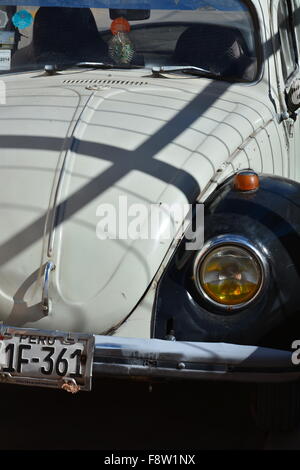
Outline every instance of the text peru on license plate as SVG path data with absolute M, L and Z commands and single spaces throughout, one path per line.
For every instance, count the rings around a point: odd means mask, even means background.
M 61 388 L 71 392 L 82 390 L 90 391 L 91 387 L 91 381 L 94 345 L 94 335 L 71 333 L 18 328 L 2 326 L 0 330 L 0 381 L 28 385 Z

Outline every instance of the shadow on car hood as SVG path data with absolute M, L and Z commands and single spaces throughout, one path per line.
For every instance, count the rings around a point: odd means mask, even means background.
M 60 77 L 39 78 L 31 81 L 19 78 L 8 82 L 7 104 L 0 107 L 1 130 L 0 197 L 1 224 L 0 239 L 0 319 L 13 326 L 101 333 L 105 332 L 126 318 L 141 299 L 162 262 L 172 241 L 170 225 L 174 224 L 162 208 L 164 204 L 185 204 L 194 201 L 221 165 L 253 129 L 253 124 L 259 126 L 264 120 L 258 113 L 249 126 L 246 118 L 242 124 L 238 113 L 231 113 L 240 106 L 232 100 L 220 101 L 219 107 L 209 107 L 209 100 L 216 101 L 214 93 L 201 94 L 186 87 L 177 87 L 172 80 L 148 80 L 139 85 L 129 81 L 127 74 L 123 80 L 91 85 L 92 80 L 75 84 Z M 52 310 L 46 316 L 41 307 L 44 268 L 50 259 L 56 266 L 50 274 L 49 296 Z M 141 206 L 143 211 L 135 225 L 138 231 L 148 226 L 149 239 L 135 239 L 123 229 L 134 220 Z M 123 230 L 119 239 L 105 239 L 103 219 L 109 216 L 115 221 L 115 227 L 109 227 L 111 233 L 119 228 Z M 160 222 L 151 233 L 149 218 L 152 210 L 160 212 Z M 231 130 L 230 142 L 225 139 L 229 126 Z

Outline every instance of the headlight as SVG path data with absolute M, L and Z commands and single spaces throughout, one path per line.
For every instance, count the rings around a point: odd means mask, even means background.
M 247 305 L 256 298 L 262 287 L 265 276 L 265 264 L 263 259 L 254 247 L 246 240 L 241 237 L 236 236 L 223 236 L 215 239 L 209 242 L 200 253 L 196 259 L 194 271 L 194 279 L 197 287 L 201 294 L 208 300 L 221 307 L 227 308 L 239 308 Z

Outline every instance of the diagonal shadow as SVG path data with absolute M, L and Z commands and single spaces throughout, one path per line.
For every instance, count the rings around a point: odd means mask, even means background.
M 199 107 L 208 109 L 216 100 L 215 83 L 210 83 L 207 88 L 205 94 L 200 93 L 158 131 L 133 152 L 107 145 L 83 141 L 73 138 L 65 140 L 53 137 L 46 138 L 27 136 L 14 136 L 13 143 L 10 136 L 2 136 L 1 145 L 5 148 L 28 148 L 54 150 L 61 150 L 62 145 L 75 153 L 80 149 L 81 154 L 92 157 L 110 160 L 114 164 L 91 180 L 79 190 L 57 206 L 54 228 L 69 218 L 95 198 L 134 169 L 142 171 L 154 176 L 167 183 L 173 184 L 183 192 L 189 202 L 193 202 L 200 193 L 200 188 L 196 179 L 189 173 L 181 169 L 176 168 L 176 176 L 170 183 L 170 174 L 174 173 L 174 167 L 168 163 L 157 161 L 153 158 L 162 149 L 171 142 L 195 121 L 199 118 Z M 16 251 L 20 252 L 40 238 L 45 226 L 47 214 L 45 214 L 34 222 L 0 246 L 0 264 L 3 264 L 16 255 Z M 221 90 L 225 90 L 231 87 L 230 83 L 220 83 Z

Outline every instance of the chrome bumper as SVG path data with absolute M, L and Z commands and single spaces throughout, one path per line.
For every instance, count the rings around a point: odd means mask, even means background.
M 292 352 L 253 346 L 243 346 L 234 344 L 170 341 L 155 339 L 122 338 L 96 335 L 93 365 L 93 377 L 113 376 L 118 377 L 140 377 L 158 379 L 222 380 L 249 381 L 290 381 L 300 379 L 300 367 L 292 364 Z

